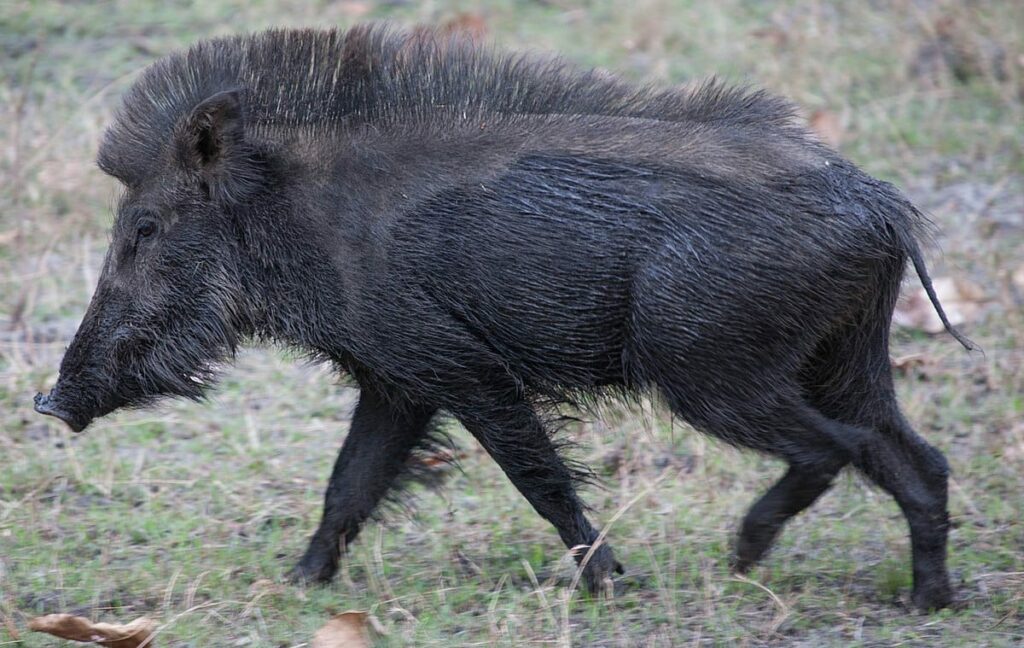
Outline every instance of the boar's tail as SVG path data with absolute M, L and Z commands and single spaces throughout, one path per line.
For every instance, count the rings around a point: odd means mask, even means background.
M 909 236 L 905 247 L 915 270 L 928 297 L 936 311 L 946 331 L 958 341 L 968 351 L 980 350 L 979 346 L 969 339 L 950 323 L 940 303 L 927 270 L 920 246 L 913 236 Z M 926 218 L 914 209 L 916 216 L 921 219 Z

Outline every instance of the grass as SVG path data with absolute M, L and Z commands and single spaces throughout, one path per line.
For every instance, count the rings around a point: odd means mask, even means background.
M 1024 261 L 1024 88 L 1023 9 L 1014 2 L 896 2 L 884 8 L 806 0 L 777 3 L 573 0 L 472 2 L 249 2 L 219 0 L 197 3 L 9 1 L 0 17 L 0 538 L 0 645 L 48 646 L 59 642 L 25 631 L 26 618 L 59 610 L 124 622 L 145 613 L 160 620 L 159 646 L 302 646 L 331 613 L 351 608 L 371 611 L 387 634 L 374 636 L 379 645 L 928 645 L 1018 646 L 1024 637 L 1024 294 L 1010 276 Z M 927 362 L 901 372 L 900 397 L 909 418 L 952 462 L 950 565 L 967 609 L 922 615 L 908 611 L 909 551 L 905 524 L 891 499 L 849 474 L 810 511 L 790 523 L 771 556 L 744 581 L 726 571 L 730 537 L 747 506 L 783 470 L 779 463 L 726 448 L 667 418 L 661 407 L 607 408 L 597 420 L 568 430 L 583 444 L 577 455 L 601 472 L 606 485 L 585 494 L 628 570 L 612 600 L 592 601 L 567 592 L 573 569 L 564 548 L 475 443 L 452 427 L 467 455 L 440 490 L 415 492 L 415 512 L 366 529 L 332 587 L 300 589 L 282 582 L 318 519 L 321 494 L 356 395 L 325 372 L 270 349 L 245 352 L 208 406 L 172 403 L 155 411 L 117 413 L 79 436 L 31 412 L 31 394 L 52 384 L 62 351 L 88 303 L 103 252 L 116 188 L 91 164 L 99 136 L 134 74 L 152 59 L 201 37 L 274 25 L 347 24 L 364 18 L 443 22 L 467 15 L 482 17 L 491 38 L 507 46 L 561 51 L 570 59 L 660 83 L 683 82 L 713 74 L 758 83 L 791 97 L 807 110 L 831 112 L 842 128 L 842 151 L 871 172 L 900 183 L 938 222 L 943 255 L 932 258 L 933 274 L 966 277 L 981 285 L 986 302 L 968 331 L 987 352 L 967 357 L 950 339 L 897 330 L 895 353 L 919 353 Z M 952 59 L 925 55 L 943 37 L 977 68 L 960 81 L 949 70 Z

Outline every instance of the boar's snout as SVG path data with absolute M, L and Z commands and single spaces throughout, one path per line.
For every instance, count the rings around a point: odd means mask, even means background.
M 41 393 L 37 393 L 34 398 L 34 409 L 39 413 L 46 415 L 53 416 L 63 421 L 76 433 L 80 432 L 86 428 L 92 420 L 91 417 L 74 414 L 69 408 L 60 402 L 60 397 L 55 388 L 50 394 L 45 395 Z

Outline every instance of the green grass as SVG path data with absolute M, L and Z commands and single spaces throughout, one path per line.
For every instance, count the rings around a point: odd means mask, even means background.
M 808 0 L 775 3 L 596 0 L 398 3 L 213 1 L 200 3 L 80 2 L 9 2 L 0 13 L 0 635 L 0 645 L 48 646 L 60 643 L 25 630 L 28 617 L 58 611 L 123 622 L 145 613 L 160 621 L 159 646 L 302 646 L 332 613 L 352 608 L 370 611 L 387 634 L 374 636 L 378 645 L 562 645 L 595 646 L 746 645 L 1021 645 L 1024 635 L 1024 295 L 1008 278 L 1024 261 L 1024 78 L 1021 7 L 1009 2 L 897 2 L 887 9 Z M 605 486 L 585 493 L 597 523 L 611 527 L 609 538 L 628 570 L 612 600 L 591 600 L 567 591 L 573 564 L 556 537 L 465 432 L 451 428 L 467 455 L 439 490 L 412 492 L 415 513 L 368 526 L 331 587 L 300 589 L 282 580 L 318 521 L 321 494 L 356 396 L 327 373 L 271 350 L 246 351 L 208 405 L 172 403 L 151 411 L 118 413 L 77 436 L 31 411 L 31 394 L 52 385 L 63 348 L 88 303 L 105 245 L 117 188 L 91 164 L 99 136 L 134 74 L 156 57 L 202 37 L 275 25 L 348 25 L 359 17 L 442 23 L 464 13 L 482 16 L 493 40 L 510 47 L 560 51 L 570 59 L 659 83 L 681 83 L 714 74 L 767 87 L 795 99 L 806 111 L 825 110 L 839 116 L 843 152 L 871 172 L 902 184 L 940 225 L 943 256 L 931 255 L 933 274 L 969 278 L 984 288 L 986 306 L 967 331 L 986 349 L 985 357 L 964 355 L 949 338 L 897 330 L 894 354 L 921 353 L 929 362 L 899 378 L 900 401 L 918 430 L 947 453 L 954 471 L 950 566 L 967 609 L 922 616 L 907 609 L 910 575 L 906 526 L 893 500 L 850 474 L 810 511 L 791 522 L 768 559 L 744 581 L 726 570 L 731 537 L 746 508 L 783 470 L 779 463 L 724 447 L 670 421 L 660 407 L 607 408 L 597 420 L 566 431 L 583 444 L 576 454 L 603 475 Z M 908 72 L 943 19 L 951 19 L 957 45 L 981 61 L 974 77 L 958 82 L 944 68 L 928 79 Z M 992 63 L 991 48 L 1001 49 L 1003 64 Z

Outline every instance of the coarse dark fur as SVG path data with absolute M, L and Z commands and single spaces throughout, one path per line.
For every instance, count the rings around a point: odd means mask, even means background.
M 157 62 L 135 83 L 101 145 L 98 165 L 126 185 L 96 294 L 61 366 L 59 383 L 36 406 L 81 430 L 96 416 L 171 394 L 199 399 L 221 363 L 245 340 L 271 340 L 305 350 L 354 378 L 362 392 L 327 490 L 323 520 L 292 576 L 299 580 L 329 580 L 342 550 L 393 487 L 416 449 L 430 443 L 437 412 L 451 413 L 473 434 L 569 547 L 594 544 L 597 536 L 573 487 L 581 472 L 566 466 L 550 433 L 550 415 L 561 404 L 650 391 L 660 395 L 676 415 L 718 439 L 784 458 L 790 469 L 750 510 L 739 533 L 734 567 L 745 571 L 764 554 L 785 522 L 824 494 L 841 468 L 851 464 L 896 498 L 911 528 L 915 603 L 925 609 L 949 605 L 953 596 L 946 571 L 947 463 L 903 420 L 894 395 L 888 350 L 890 320 L 908 258 L 939 309 L 916 242 L 927 222 L 897 189 L 868 176 L 808 135 L 783 99 L 712 82 L 690 89 L 649 89 L 552 60 L 499 54 L 424 30 L 409 34 L 365 26 L 345 32 L 281 30 L 204 42 Z M 583 566 L 586 583 L 597 590 L 619 565 L 606 544 Z

